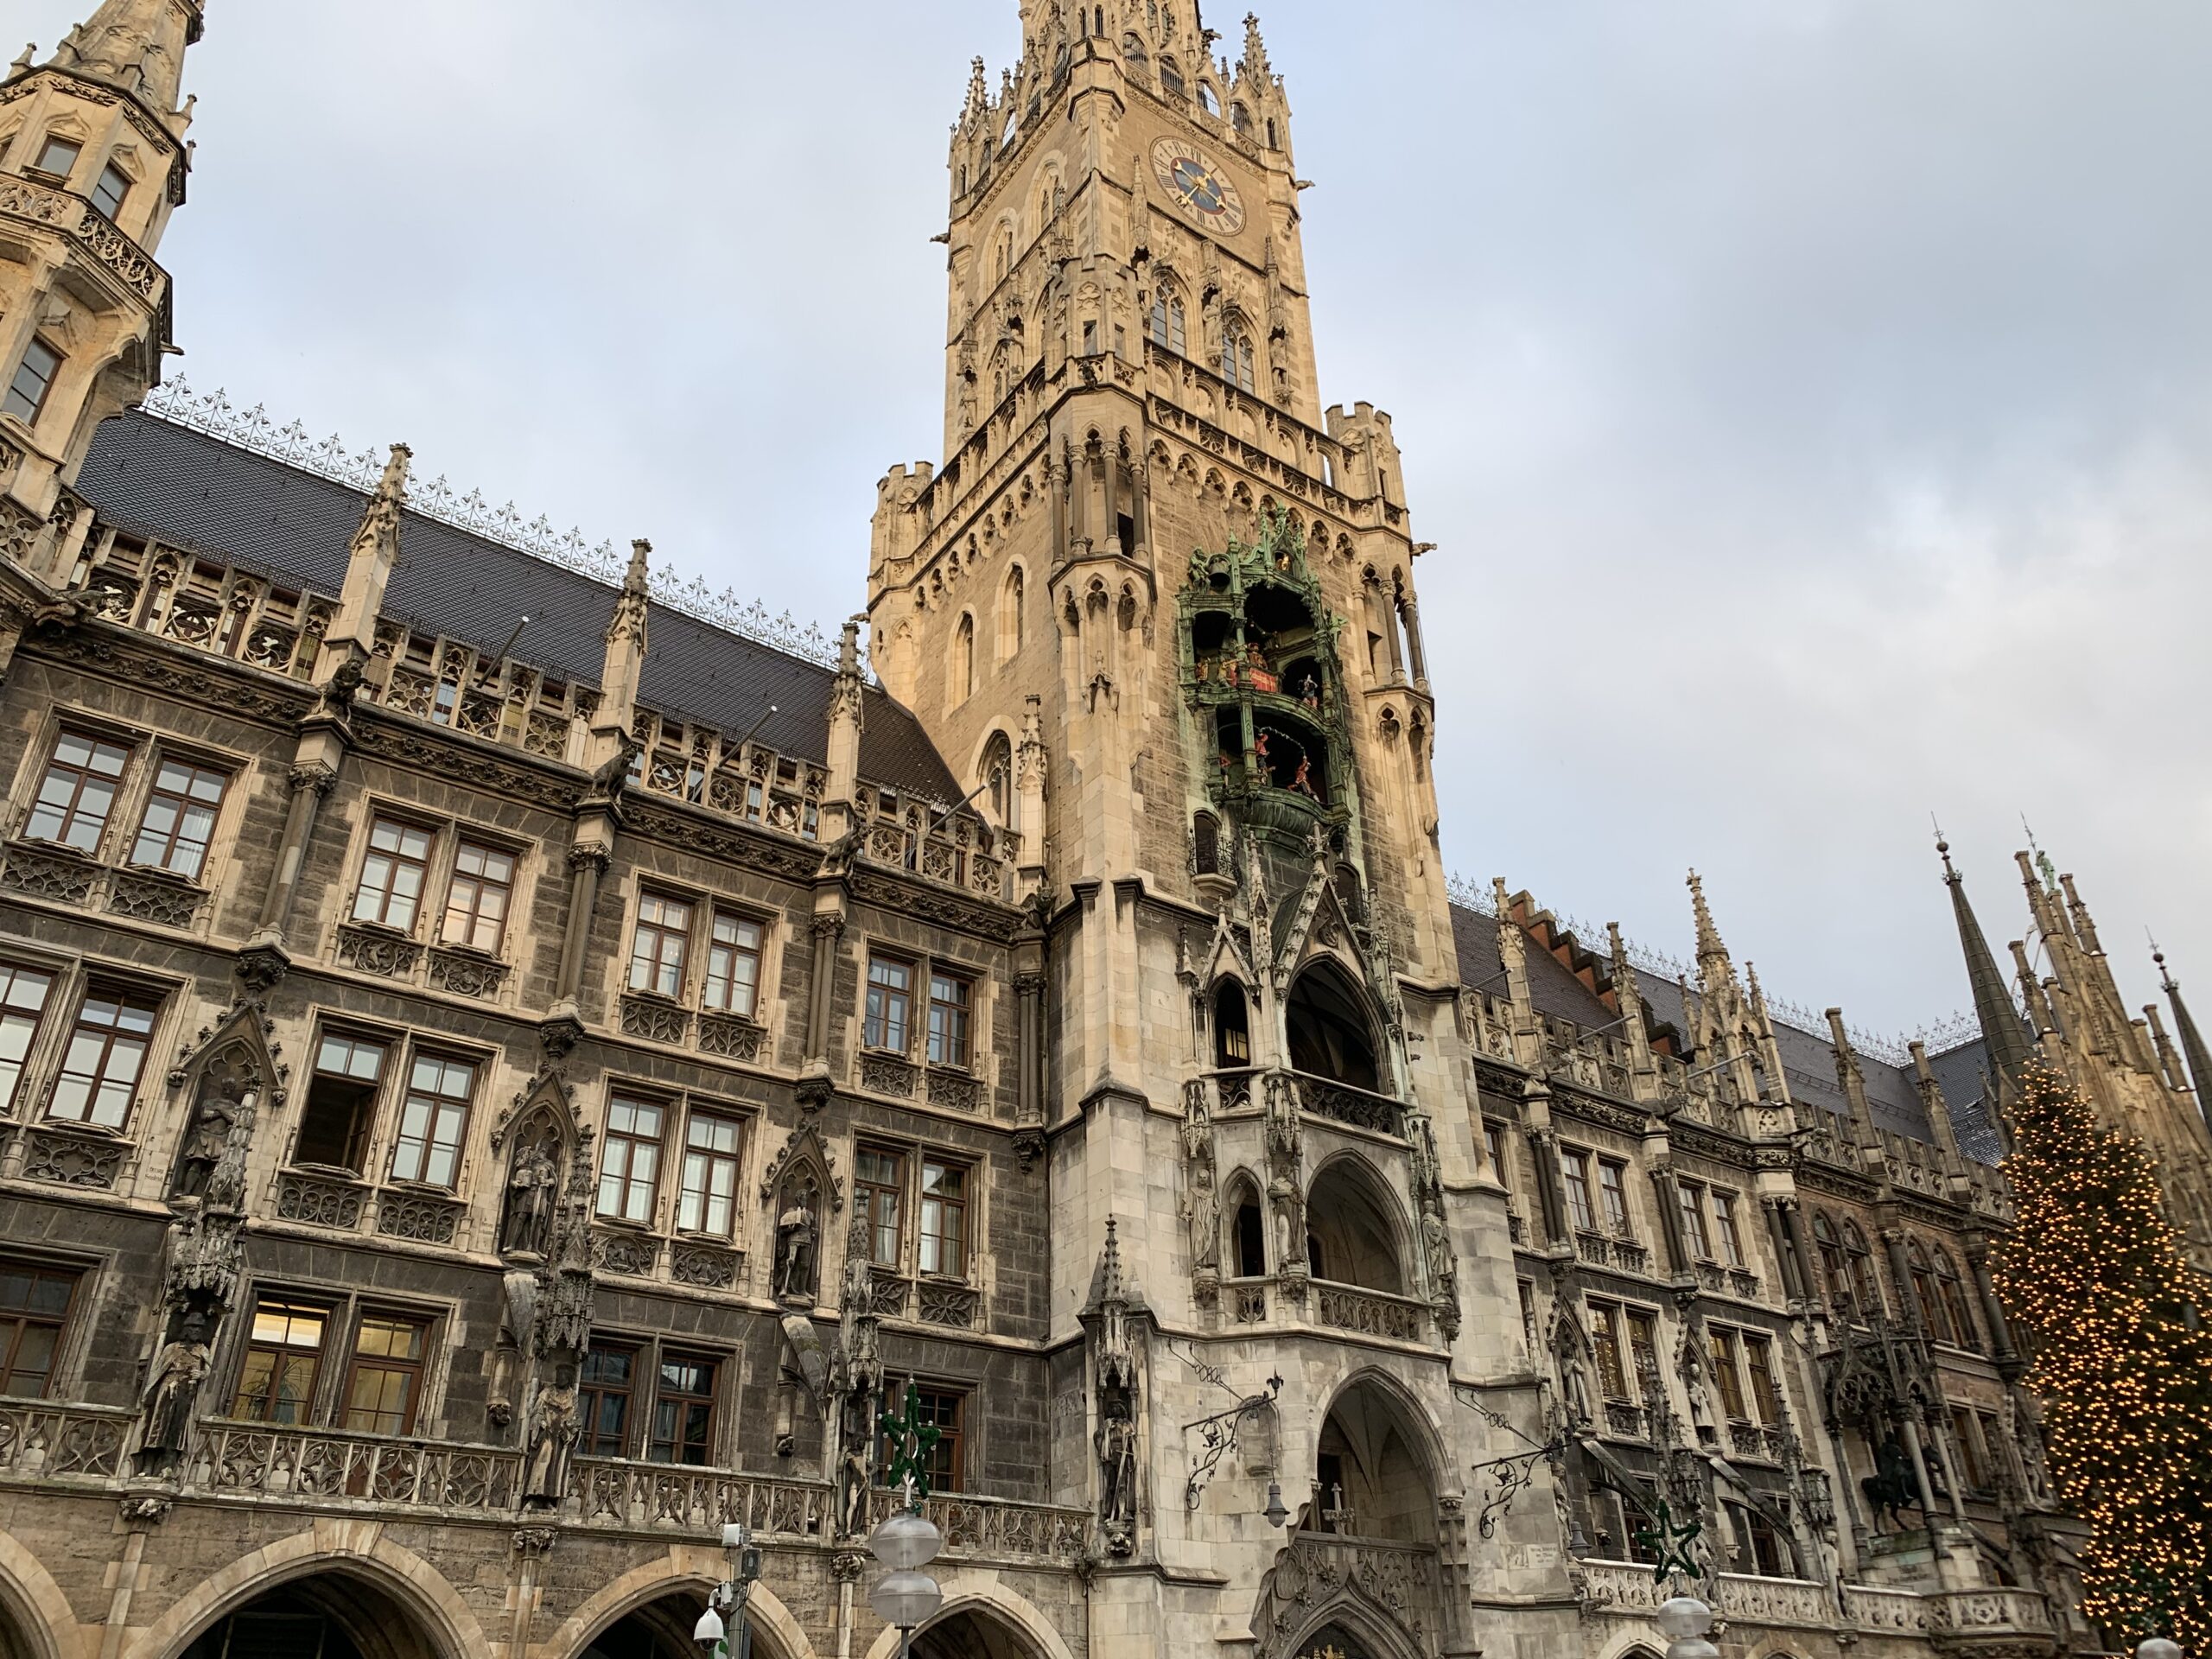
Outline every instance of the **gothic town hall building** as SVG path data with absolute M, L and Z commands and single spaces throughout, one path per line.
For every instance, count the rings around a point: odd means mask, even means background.
M 925 1659 L 1609 1659 L 1656 1649 L 1651 1539 L 1690 1522 L 1728 1659 L 2096 1653 L 2071 1569 L 2082 1529 L 2052 1503 L 2021 1353 L 1990 1287 L 2008 1088 L 2038 1052 L 2155 1148 L 2195 1249 L 2212 1252 L 2203 1044 L 2184 1014 L 2126 1009 L 2071 879 L 2023 866 L 2044 977 L 1995 957 L 1946 860 L 1975 1028 L 1896 1051 L 1769 1003 L 1691 878 L 1695 962 L 1677 972 L 1508 887 L 1454 884 L 1440 862 L 1414 524 L 1389 416 L 1367 403 L 1323 407 L 1309 326 L 1289 101 L 1254 21 L 1221 58 L 1192 0 L 1022 1 L 1023 55 L 994 86 L 978 60 L 950 143 L 944 458 L 880 480 L 859 619 L 828 643 L 664 576 L 419 481 L 405 448 L 356 457 L 161 382 L 174 281 L 156 254 L 190 179 L 182 81 L 201 0 L 103 0 L 54 52 L 0 81 L 0 1654 L 6 1659 L 676 1659 L 724 1565 L 721 1526 L 742 1520 L 765 1548 L 751 1623 L 762 1659 L 885 1659 L 862 1539 L 893 1508 L 877 1409 L 912 1399 L 928 1420 L 944 1606 L 913 1643 Z

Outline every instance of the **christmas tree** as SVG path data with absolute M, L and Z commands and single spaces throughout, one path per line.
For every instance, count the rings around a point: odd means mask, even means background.
M 2192 1654 L 2212 1646 L 2212 1284 L 2184 1262 L 2162 1203 L 2154 1163 L 2138 1141 L 2101 1128 L 2086 1100 L 2059 1076 L 2037 1064 L 2024 1070 L 2015 1120 L 2015 1151 L 2004 1161 L 2017 1208 L 2015 1224 L 1996 1254 L 1997 1284 L 2005 1305 L 2033 1337 L 2028 1386 L 2044 1400 L 2048 1463 L 2061 1499 L 2092 1528 L 2082 1563 L 2088 1612 L 2116 1634 L 2170 1636 Z

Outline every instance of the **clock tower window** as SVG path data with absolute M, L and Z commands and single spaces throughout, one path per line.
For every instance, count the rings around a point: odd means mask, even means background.
M 1243 392 L 1252 393 L 1255 391 L 1255 354 L 1249 335 L 1239 326 L 1232 325 L 1224 330 L 1223 345 L 1222 370 L 1224 378 Z
M 1155 346 L 1179 355 L 1185 354 L 1186 347 L 1185 315 L 1183 303 L 1179 297 L 1163 289 L 1155 293 L 1151 311 L 1150 334 Z
M 1160 74 L 1161 88 L 1169 96 L 1179 99 L 1185 95 L 1185 88 L 1181 71 L 1173 57 L 1163 54 L 1160 60 Z

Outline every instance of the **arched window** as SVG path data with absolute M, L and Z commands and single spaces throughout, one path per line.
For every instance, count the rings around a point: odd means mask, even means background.
M 1395 1205 L 1379 1179 L 1357 1158 L 1345 1156 L 1328 1165 L 1315 1179 L 1306 1202 L 1308 1268 L 1314 1278 L 1396 1294 L 1405 1294 L 1407 1281 L 1399 1251 L 1399 1229 L 1393 1218 Z
M 1857 1310 L 1881 1313 L 1886 1310 L 1867 1242 L 1854 1221 L 1845 1221 L 1843 1240 Z
M 1938 1294 L 1957 1344 L 1980 1352 L 1979 1330 L 1974 1320 L 1961 1278 L 1948 1254 L 1938 1249 L 1934 1256 L 1936 1280 Z
M 1160 76 L 1162 91 L 1170 97 L 1180 98 L 1185 95 L 1185 86 L 1182 73 L 1176 60 L 1173 56 L 1163 54 L 1160 60 Z
M 967 698 L 974 691 L 974 619 L 972 613 L 963 613 L 958 624 L 949 667 L 949 701 L 956 703 Z
M 1936 1294 L 1933 1274 L 1925 1251 L 1916 1239 L 1907 1243 L 1907 1261 L 1913 1296 L 1923 1328 L 1929 1338 L 1940 1341 L 1952 1340 Z
M 1371 1091 L 1380 1089 L 1380 1074 L 1371 1027 L 1362 995 L 1335 963 L 1322 959 L 1309 966 L 1293 984 L 1285 1009 L 1292 1068 L 1308 1075 Z
M 1002 732 L 995 734 L 985 746 L 979 768 L 978 782 L 984 787 L 983 801 L 992 823 L 1003 829 L 1016 830 L 1017 798 L 1014 786 L 1012 747 L 1007 735 Z
M 1247 999 L 1243 988 L 1236 980 L 1225 976 L 1217 983 L 1211 1001 L 1216 1066 L 1225 1069 L 1249 1066 L 1252 1061 Z
M 1141 38 L 1134 32 L 1124 35 L 1122 48 L 1125 58 L 1133 69 L 1141 71 L 1147 63 L 1148 55 Z
M 1236 1277 L 1255 1278 L 1266 1275 L 1266 1224 L 1259 1192 L 1249 1178 L 1240 1176 L 1232 1185 L 1227 1209 L 1233 1221 L 1232 1256 Z
M 1219 821 L 1211 813 L 1202 811 L 1194 816 L 1192 831 L 1193 874 L 1200 875 L 1212 875 L 1221 874 L 1219 836 Z
M 1010 569 L 1001 588 L 997 623 L 997 658 L 1003 663 L 1020 652 L 1023 644 L 1024 629 L 1025 573 L 1018 563 Z
M 1222 371 L 1224 379 L 1239 390 L 1249 393 L 1255 391 L 1255 353 L 1250 337 L 1239 324 L 1230 324 L 1224 332 Z
M 1274 118 L 1268 118 L 1265 124 L 1267 148 L 1272 149 L 1280 148 L 1276 123 Z
M 1252 126 L 1252 119 L 1249 107 L 1240 100 L 1232 103 L 1230 110 L 1230 118 L 1233 130 L 1241 135 L 1249 136 Z
M 1154 345 L 1179 355 L 1186 350 L 1185 313 L 1180 297 L 1164 287 L 1155 290 L 1150 316 L 1149 333 Z
M 1815 1212 L 1813 1222 L 1818 1270 L 1825 1299 L 1831 1307 L 1845 1312 L 1854 1311 L 1847 1262 L 1834 1224 L 1826 1212 Z
M 1211 85 L 1201 81 L 1198 92 L 1198 99 L 1201 109 L 1206 114 L 1217 117 L 1220 113 L 1218 101 Z

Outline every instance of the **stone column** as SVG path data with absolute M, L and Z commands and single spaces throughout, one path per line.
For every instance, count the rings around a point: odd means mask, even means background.
M 281 945 L 283 932 L 295 899 L 308 848 L 321 803 L 338 780 L 334 758 L 318 755 L 303 759 L 289 771 L 289 782 L 291 793 L 275 867 L 256 929 L 256 940 Z M 311 747 L 303 741 L 303 752 Z

